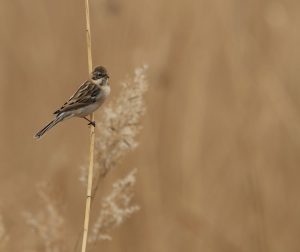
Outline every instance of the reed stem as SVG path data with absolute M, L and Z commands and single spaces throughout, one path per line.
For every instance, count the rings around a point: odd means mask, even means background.
M 81 252 L 86 252 L 87 242 L 89 223 L 90 216 L 91 202 L 92 185 L 93 177 L 94 155 L 95 130 L 93 126 L 90 126 L 90 148 L 89 159 L 88 180 L 86 198 L 86 204 L 84 222 L 83 234 L 82 243 L 82 247 Z M 88 68 L 90 74 L 92 71 L 92 58 L 91 41 L 90 20 L 89 4 L 89 0 L 85 0 L 86 25 L 86 36 L 87 46 L 88 64 Z M 94 121 L 94 113 L 92 113 L 89 120 Z

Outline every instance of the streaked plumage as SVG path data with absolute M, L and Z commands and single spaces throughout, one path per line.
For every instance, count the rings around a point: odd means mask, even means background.
M 50 129 L 58 123 L 63 121 L 72 117 L 81 117 L 89 121 L 94 127 L 96 122 L 92 122 L 85 117 L 90 114 L 100 107 L 103 103 L 110 92 L 110 87 L 108 81 L 109 77 L 105 68 L 101 66 L 97 66 L 91 74 L 91 78 L 82 84 L 79 88 L 62 107 L 54 112 L 55 117 L 53 121 L 52 121 L 36 134 L 34 138 L 39 138 L 43 135 Z

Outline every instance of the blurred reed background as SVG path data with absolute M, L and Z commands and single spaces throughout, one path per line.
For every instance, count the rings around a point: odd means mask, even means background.
M 139 149 L 128 156 L 121 167 L 110 173 L 100 189 L 98 199 L 109 189 L 113 180 L 128 172 L 128 167 L 138 167 L 136 200 L 142 209 L 119 228 L 112 232 L 113 241 L 100 244 L 101 251 L 159 252 L 172 251 L 245 251 L 300 251 L 300 212 L 299 191 L 300 133 L 299 126 L 300 68 L 299 1 L 268 1 L 156 0 L 129 1 L 113 0 L 91 0 L 92 41 L 94 65 L 103 64 L 108 68 L 111 78 L 112 94 L 110 100 L 117 96 L 120 89 L 119 83 L 137 67 L 145 63 L 149 65 L 148 79 L 151 86 L 146 98 L 148 109 L 143 121 L 144 128 L 139 138 Z M 36 235 L 29 231 L 20 213 L 24 210 L 38 210 L 41 206 L 37 198 L 35 184 L 42 180 L 53 185 L 57 200 L 67 202 L 63 207 L 67 217 L 65 238 L 68 246 L 74 244 L 83 221 L 85 190 L 79 182 L 79 167 L 87 162 L 88 153 L 89 131 L 85 122 L 79 119 L 70 120 L 54 129 L 38 143 L 32 137 L 40 127 L 51 119 L 51 113 L 64 102 L 87 76 L 84 1 L 45 1 L 0 1 L 0 140 L 0 207 L 10 240 L 7 251 L 29 251 L 36 243 Z

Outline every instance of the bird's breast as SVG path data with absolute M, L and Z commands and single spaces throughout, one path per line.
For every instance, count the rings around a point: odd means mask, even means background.
M 109 85 L 104 85 L 106 86 L 102 86 L 101 89 L 102 92 L 99 93 L 101 94 L 101 93 L 106 97 L 109 95 L 111 90 Z

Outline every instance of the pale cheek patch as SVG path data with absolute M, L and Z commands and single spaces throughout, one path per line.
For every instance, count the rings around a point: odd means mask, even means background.
M 94 83 L 98 85 L 100 85 L 100 84 L 102 81 L 102 79 L 98 79 L 94 80 Z

